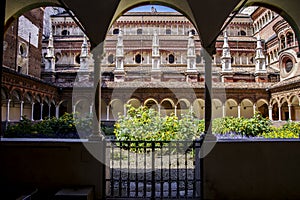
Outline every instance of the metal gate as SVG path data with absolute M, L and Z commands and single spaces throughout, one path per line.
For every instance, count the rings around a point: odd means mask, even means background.
M 109 199 L 170 199 L 201 199 L 202 184 L 201 177 L 201 160 L 199 156 L 202 141 L 174 141 L 170 142 L 152 141 L 112 141 L 107 143 L 107 151 L 110 158 L 109 171 L 106 176 L 106 198 Z

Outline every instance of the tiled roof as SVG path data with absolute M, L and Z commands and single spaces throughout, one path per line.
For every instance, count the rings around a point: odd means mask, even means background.
M 202 82 L 191 83 L 189 82 L 107 82 L 102 86 L 105 88 L 157 88 L 179 88 L 177 89 L 184 88 L 198 88 L 203 89 L 206 83 Z M 213 83 L 213 88 L 217 88 L 236 89 L 265 89 L 271 86 L 273 84 L 271 83 L 247 83 L 243 82 L 227 83 L 222 83 L 218 82 L 220 83 Z
M 300 75 L 293 77 L 289 79 L 284 80 L 274 84 L 270 87 L 272 89 L 281 87 L 291 85 L 295 85 L 297 84 L 300 88 Z

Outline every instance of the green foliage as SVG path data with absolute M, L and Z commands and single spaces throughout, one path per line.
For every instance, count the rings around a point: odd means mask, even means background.
M 79 137 L 77 133 L 76 127 L 79 128 L 87 133 L 86 135 L 91 134 L 92 128 L 92 121 L 90 118 L 80 119 L 76 119 L 73 114 L 66 113 L 59 118 L 48 118 L 42 121 L 36 122 L 31 121 L 25 117 L 18 123 L 13 125 L 9 125 L 5 133 L 5 137 L 33 137 L 62 138 L 77 138 Z
M 249 119 L 241 118 L 227 117 L 219 119 L 215 119 L 213 122 L 213 132 L 216 133 L 222 134 L 233 133 L 244 136 L 251 137 L 255 137 L 263 133 L 271 131 L 270 126 L 271 124 L 269 120 L 265 118 L 263 118 L 261 114 L 257 113 L 253 116 L 253 117 Z
M 283 139 L 288 139 L 299 138 L 299 135 L 290 130 L 285 130 L 282 128 L 274 128 L 274 130 L 270 132 L 265 133 L 264 132 L 261 136 L 265 138 L 274 139 L 280 138 Z
M 131 105 L 127 105 L 127 112 L 126 116 L 119 115 L 119 119 L 116 123 L 114 132 L 117 139 L 125 141 L 161 141 L 184 140 L 192 140 L 201 135 L 199 131 L 201 127 L 200 121 L 190 114 L 182 115 L 180 119 L 176 116 L 173 115 L 169 116 L 161 117 L 158 112 L 153 109 L 150 109 L 144 106 L 138 107 L 140 108 L 135 108 Z
M 277 128 L 273 127 L 272 130 L 272 131 L 261 134 L 262 137 L 266 138 L 275 139 L 275 138 L 288 139 L 299 138 L 300 134 L 300 123 L 298 122 L 288 122 L 288 123 L 284 125 L 281 127 Z

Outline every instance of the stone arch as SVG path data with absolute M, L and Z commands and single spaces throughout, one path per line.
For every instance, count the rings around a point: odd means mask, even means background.
M 150 99 L 145 100 L 144 105 L 145 106 L 147 107 L 155 110 L 158 111 L 158 107 L 159 103 L 154 99 L 152 98 L 148 98 Z
M 164 99 L 163 99 L 160 104 L 160 114 L 163 116 L 167 116 L 165 115 L 170 116 L 172 114 L 174 114 L 174 111 L 175 105 L 173 101 L 174 100 L 172 100 L 168 98 Z
M 116 121 L 119 117 L 119 115 L 123 115 L 125 110 L 124 106 L 124 102 L 122 100 L 118 99 L 113 99 L 109 104 L 109 119 L 113 121 Z
M 194 114 L 195 114 L 197 118 L 202 119 L 204 119 L 205 115 L 204 116 L 205 106 L 205 101 L 202 99 L 197 99 L 193 102 L 193 106 Z
M 141 106 L 142 105 L 140 101 L 140 100 L 137 99 L 137 98 L 133 98 L 129 100 L 128 99 L 127 104 L 129 104 L 134 107 L 137 108 Z
M 21 108 L 22 94 L 20 90 L 16 89 L 15 89 L 10 92 L 10 100 L 11 98 L 10 107 L 10 111 L 9 113 L 11 122 L 12 121 L 19 121 L 21 116 Z
M 241 110 L 241 117 L 248 118 L 250 118 L 254 116 L 254 104 L 251 100 L 247 99 L 243 99 L 240 104 Z
M 228 99 L 225 103 L 226 116 L 238 117 L 238 104 L 236 100 L 232 99 Z
M 58 117 L 60 117 L 64 115 L 66 113 L 71 112 L 73 111 L 69 111 L 70 104 L 68 100 L 63 100 L 59 102 L 57 106 L 58 106 L 59 111 L 58 112 Z
M 73 112 L 75 111 L 76 115 L 79 117 L 86 117 L 90 115 L 91 114 L 90 112 L 90 108 L 91 104 L 89 99 L 85 98 L 81 98 L 83 99 L 79 99 L 74 105 Z
M 289 104 L 291 107 L 291 120 L 295 121 L 299 121 L 300 119 L 300 99 L 298 95 L 294 94 L 289 98 Z
M 191 107 L 191 104 L 189 100 L 185 99 L 179 99 L 176 105 L 177 111 L 177 115 L 180 116 L 182 114 L 186 114 L 190 111 Z
M 227 112 L 223 113 L 223 104 L 221 100 L 219 99 L 213 99 L 212 102 L 212 117 L 213 119 L 218 118 L 223 118 L 221 117 L 225 116 L 226 113 Z
M 267 117 L 269 117 L 269 104 L 267 100 L 263 99 L 259 99 L 256 103 L 256 111 L 258 111 L 262 116 L 266 118 Z
M 7 120 L 7 111 L 9 110 L 7 110 L 9 95 L 8 89 L 5 87 L 1 87 L 1 103 L 2 111 L 1 116 L 2 114 L 2 121 Z

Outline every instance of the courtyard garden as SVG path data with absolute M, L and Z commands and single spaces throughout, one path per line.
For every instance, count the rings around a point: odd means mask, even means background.
M 199 138 L 204 132 L 204 120 L 197 119 L 194 114 L 190 112 L 179 116 L 172 115 L 168 116 L 162 116 L 155 110 L 142 106 L 137 108 L 127 105 L 127 115 L 119 115 L 119 119 L 115 122 L 114 127 L 101 124 L 101 130 L 106 135 L 113 135 L 117 140 L 130 141 L 161 141 L 184 140 L 193 140 Z M 48 118 L 42 121 L 36 122 L 31 121 L 25 117 L 19 122 L 15 124 L 8 124 L 4 137 L 17 138 L 80 138 L 86 138 L 92 134 L 92 118 L 88 117 L 84 118 L 77 118 L 76 114 L 70 114 L 66 113 L 59 118 Z M 227 117 L 214 119 L 212 123 L 212 132 L 219 138 L 230 138 L 234 139 L 245 138 L 269 138 L 273 139 L 278 138 L 299 138 L 300 132 L 300 122 L 288 122 L 284 125 L 280 127 L 276 127 L 272 125 L 271 121 L 263 117 L 260 113 L 256 113 L 253 118 L 241 118 Z M 77 129 L 84 130 L 84 133 L 78 133 Z

